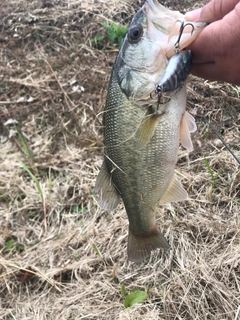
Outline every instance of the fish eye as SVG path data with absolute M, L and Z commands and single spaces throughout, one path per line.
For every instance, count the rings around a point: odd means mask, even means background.
M 135 43 L 139 42 L 143 34 L 143 29 L 141 24 L 138 25 L 130 29 L 128 33 L 128 39 L 131 44 L 134 43 Z

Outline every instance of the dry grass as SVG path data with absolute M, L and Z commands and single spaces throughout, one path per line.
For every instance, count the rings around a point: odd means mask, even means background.
M 189 200 L 183 203 L 167 205 L 159 208 L 158 217 L 160 225 L 173 248 L 172 252 L 154 252 L 149 262 L 141 264 L 128 263 L 126 249 L 128 221 L 122 203 L 113 214 L 104 213 L 97 206 L 93 191 L 95 181 L 102 159 L 101 116 L 97 116 L 103 109 L 109 77 L 116 54 L 116 47 L 101 51 L 93 48 L 89 39 L 104 32 L 100 22 L 113 20 L 122 23 L 127 23 L 140 4 L 133 1 L 93 1 L 89 0 L 61 1 L 48 0 L 23 1 L 2 1 L 0 19 L 1 65 L 0 104 L 0 134 L 1 138 L 0 171 L 0 319 L 42 320 L 47 319 L 167 319 L 186 320 L 191 319 L 240 320 L 240 226 L 239 222 L 240 186 L 239 166 L 204 122 L 197 116 L 198 131 L 193 137 L 195 150 L 189 155 L 181 148 L 177 170 L 183 175 L 183 183 L 189 194 Z M 188 107 L 191 111 L 197 105 L 201 108 L 240 159 L 240 107 L 239 88 L 224 84 L 209 83 L 190 77 Z M 128 292 L 134 289 L 148 290 L 149 296 L 145 303 L 125 310 L 120 289 L 122 283 Z M 171 2 L 172 7 L 185 9 L 194 5 L 193 1 Z M 11 129 L 18 129 L 24 142 L 16 135 L 8 139 Z M 10 126 L 3 125 L 9 119 L 16 119 L 18 124 Z M 20 159 L 31 172 L 35 179 L 19 164 Z M 208 160 L 211 171 L 207 168 L 204 159 Z M 94 246 L 98 248 L 99 254 L 94 250 Z

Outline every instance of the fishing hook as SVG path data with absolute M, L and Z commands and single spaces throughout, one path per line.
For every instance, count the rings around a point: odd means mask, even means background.
M 158 111 L 160 106 L 160 105 L 168 103 L 171 99 L 172 98 L 167 97 L 163 97 L 163 95 L 161 91 L 158 93 L 157 109 Z M 161 100 L 161 98 L 165 98 L 167 100 Z
M 177 40 L 175 44 L 174 43 L 175 52 L 178 53 L 179 53 L 180 49 L 180 43 L 181 37 L 183 33 L 185 27 L 189 25 L 190 26 L 192 27 L 191 36 L 194 30 L 194 27 L 192 23 L 188 23 L 184 24 L 184 22 L 179 21 L 181 20 L 176 20 L 182 23 L 181 24 L 179 31 L 179 35 Z
M 157 92 L 156 92 L 158 100 L 157 98 L 157 110 L 159 110 L 160 105 L 168 103 L 171 99 L 168 97 L 163 97 L 163 91 L 162 93 L 161 89 Z M 155 100 L 156 99 L 152 96 L 152 92 L 151 91 L 150 96 L 151 100 Z M 162 98 L 164 98 L 167 100 L 162 100 Z

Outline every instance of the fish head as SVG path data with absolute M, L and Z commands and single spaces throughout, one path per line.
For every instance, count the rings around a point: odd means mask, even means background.
M 164 7 L 156 0 L 148 0 L 133 18 L 128 31 L 124 39 L 115 63 L 114 72 L 123 93 L 130 99 L 149 102 L 149 95 L 155 88 L 165 70 L 169 60 L 176 52 L 174 46 L 179 37 L 180 28 L 184 22 L 185 27 L 183 28 L 181 37 L 179 42 L 180 50 L 183 49 L 193 41 L 206 24 L 202 23 L 189 23 L 184 19 L 184 15 L 177 11 L 173 11 Z

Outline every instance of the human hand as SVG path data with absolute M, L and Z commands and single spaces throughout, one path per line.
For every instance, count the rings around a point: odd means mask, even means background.
M 192 51 L 193 55 L 193 62 L 192 73 L 197 76 L 210 80 L 225 81 L 233 84 L 240 85 L 240 0 L 213 0 L 202 8 L 189 12 L 185 16 L 186 20 L 191 21 L 196 21 L 209 22 L 210 24 L 201 32 L 197 38 L 187 49 Z

